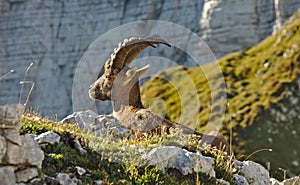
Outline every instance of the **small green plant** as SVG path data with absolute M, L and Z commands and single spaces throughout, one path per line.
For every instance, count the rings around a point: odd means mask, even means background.
M 22 126 L 20 130 L 19 129 L 20 134 L 33 134 L 37 135 L 51 130 L 51 128 L 49 126 L 36 124 L 31 122 L 27 122 L 23 124 L 22 125 Z M 21 119 L 21 123 L 23 121 L 22 119 L 24 119 L 25 118 L 21 118 Z
M 229 182 L 232 182 L 233 173 L 237 172 L 237 169 L 234 168 L 234 161 L 233 163 L 234 156 L 233 154 L 229 155 L 225 152 L 223 150 L 215 149 L 217 148 L 212 148 L 208 146 L 205 146 L 203 152 L 204 155 L 213 157 L 215 160 L 215 165 L 216 177 L 222 179 L 223 179 Z
M 55 122 L 47 118 L 43 118 L 42 116 L 37 113 L 27 113 L 23 114 L 20 120 L 20 121 L 22 125 L 19 131 L 21 135 L 26 133 L 29 134 L 40 134 L 51 130 L 53 131 L 61 134 L 66 131 L 69 131 L 79 136 L 83 133 L 82 132 L 78 127 L 76 124 L 71 124 Z
M 81 183 L 86 185 L 93 184 L 95 180 L 101 180 L 106 184 L 165 184 L 169 185 L 186 184 L 216 184 L 216 180 L 202 173 L 195 173 L 188 175 L 183 175 L 179 172 L 174 172 L 170 171 L 167 175 L 154 166 L 142 165 L 141 158 L 141 152 L 148 152 L 153 148 L 159 146 L 175 144 L 175 141 L 187 139 L 195 143 L 192 137 L 183 138 L 181 134 L 175 133 L 169 135 L 159 136 L 155 135 L 138 138 L 124 139 L 114 139 L 111 137 L 98 136 L 88 132 L 84 132 L 78 129 L 77 125 L 54 122 L 49 119 L 40 116 L 36 114 L 25 114 L 21 119 L 22 126 L 20 132 L 23 134 L 31 133 L 32 134 L 39 134 L 51 130 L 57 132 L 61 137 L 63 142 L 42 146 L 45 156 L 40 174 L 44 177 L 45 175 L 54 177 L 59 172 L 70 173 L 74 175 L 79 179 Z M 82 146 L 88 153 L 81 153 L 68 142 L 68 131 L 72 131 L 81 142 Z M 78 176 L 75 166 L 79 166 L 87 170 L 87 175 Z M 186 145 L 189 141 L 183 143 Z
M 61 154 L 49 153 L 51 154 L 47 154 L 54 159 L 59 160 L 59 159 L 63 159 L 63 155 Z

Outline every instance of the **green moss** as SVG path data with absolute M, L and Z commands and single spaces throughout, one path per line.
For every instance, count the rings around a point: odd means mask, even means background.
M 84 133 L 73 124 L 67 124 L 58 122 L 54 122 L 36 115 L 28 114 L 21 118 L 22 127 L 20 132 L 23 134 L 39 134 L 51 130 L 60 134 L 62 142 L 51 145 L 42 146 L 45 156 L 39 176 L 46 184 L 45 175 L 55 177 L 58 172 L 71 174 L 79 179 L 79 183 L 87 185 L 94 184 L 94 180 L 102 180 L 106 184 L 169 184 L 173 185 L 182 184 L 216 184 L 216 179 L 208 176 L 202 173 L 196 173 L 184 176 L 175 170 L 170 170 L 168 174 L 165 174 L 157 168 L 153 166 L 145 165 L 140 166 L 141 158 L 138 148 L 144 148 L 148 150 L 155 147 L 165 145 L 174 145 L 181 146 L 186 143 L 190 146 L 196 147 L 196 142 L 191 138 L 183 138 L 184 136 L 175 133 L 170 135 L 158 136 L 154 136 L 117 140 L 107 137 L 96 136 L 90 133 Z M 82 153 L 74 147 L 69 137 L 69 131 L 75 133 L 87 153 Z M 80 176 L 76 171 L 76 165 L 88 170 L 86 174 Z M 176 141 L 186 140 L 186 142 L 176 144 Z
M 292 83 L 296 80 L 299 69 L 300 49 L 300 12 L 290 19 L 280 31 L 264 40 L 259 44 L 241 52 L 232 53 L 214 62 L 198 67 L 190 68 L 178 67 L 159 72 L 156 77 L 145 83 L 142 89 L 142 100 L 145 105 L 154 98 L 162 98 L 166 104 L 167 110 L 163 110 L 168 118 L 172 121 L 187 125 L 201 132 L 205 132 L 217 126 L 215 121 L 223 115 L 224 119 L 222 123 L 223 127 L 221 131 L 227 137 L 232 127 L 233 130 L 232 136 L 234 145 L 233 147 L 238 158 L 244 154 L 253 152 L 253 150 L 246 152 L 244 145 L 248 139 L 246 136 L 250 135 L 253 139 L 252 143 L 257 143 L 256 134 L 245 134 L 246 131 L 240 131 L 251 126 L 252 126 L 257 117 L 259 112 L 266 110 L 271 106 L 283 99 L 289 87 L 288 84 Z M 188 101 L 182 101 L 182 98 L 187 97 L 192 90 L 190 83 L 191 80 L 196 88 L 198 105 L 193 102 L 195 99 Z M 197 110 L 198 122 L 191 117 L 185 116 L 181 109 L 187 106 L 191 104 L 189 111 Z M 222 101 L 214 101 L 225 89 L 227 105 L 225 112 L 217 106 L 222 106 Z M 220 67 L 223 73 L 218 73 L 215 67 Z M 154 107 L 158 114 L 162 111 L 159 107 Z M 223 77 L 226 85 L 224 89 L 221 83 Z M 244 134 L 243 140 L 240 140 L 239 134 Z M 262 122 L 257 124 L 264 124 L 264 120 Z M 272 161 L 279 160 L 274 158 Z M 190 123 L 194 121 L 194 125 Z M 172 86 L 166 84 L 172 84 Z
M 20 121 L 22 124 L 22 125 L 19 131 L 21 135 L 22 134 L 35 134 L 35 135 L 43 133 L 51 130 L 61 134 L 67 130 L 72 132 L 76 135 L 80 135 L 79 136 L 82 134 L 77 125 L 75 124 L 62 124 L 58 122 L 55 122 L 47 118 L 42 118 L 40 115 L 36 114 L 25 114 L 21 117 Z
M 178 122 L 181 116 L 184 116 L 180 110 L 182 107 L 186 107 L 193 102 L 189 101 L 181 101 L 193 91 L 192 87 L 195 87 L 200 105 L 193 105 L 192 109 L 198 109 L 199 119 L 197 123 L 197 130 L 204 132 L 206 125 L 211 117 L 218 115 L 223 115 L 223 113 L 212 109 L 221 102 L 211 101 L 221 93 L 223 88 L 221 82 L 223 76 L 226 84 L 225 90 L 227 95 L 228 106 L 223 123 L 225 130 L 234 126 L 244 127 L 251 125 L 258 112 L 262 109 L 267 109 L 271 104 L 280 101 L 285 94 L 286 90 L 283 85 L 286 83 L 290 83 L 296 79 L 298 68 L 298 62 L 300 55 L 300 20 L 296 19 L 291 23 L 287 25 L 274 35 L 270 36 L 259 44 L 243 52 L 232 53 L 214 62 L 198 67 L 187 69 L 182 67 L 178 67 L 158 73 L 156 77 L 145 83 L 142 89 L 142 100 L 147 107 L 151 99 L 158 97 L 164 100 L 167 106 L 166 115 L 171 121 Z M 189 118 L 185 117 L 181 123 L 188 125 Z M 215 69 L 216 65 L 221 68 L 222 74 L 218 73 Z M 160 108 L 156 106 L 155 111 L 160 112 Z M 214 85 L 212 92 L 210 84 Z

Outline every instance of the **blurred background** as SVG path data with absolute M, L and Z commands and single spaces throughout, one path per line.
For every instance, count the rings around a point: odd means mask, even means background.
M 300 7 L 299 0 L 211 0 L 187 1 L 182 0 L 168 1 L 153 0 L 147 1 L 136 1 L 128 0 L 120 1 L 104 0 L 100 1 L 94 0 L 88 1 L 78 0 L 74 1 L 64 0 L 55 0 L 51 1 L 41 0 L 34 1 L 26 0 L 2 0 L 0 6 L 0 104 L 25 102 L 34 82 L 34 87 L 28 98 L 27 109 L 35 111 L 58 120 L 73 112 L 72 97 L 72 88 L 75 71 L 84 52 L 93 41 L 110 30 L 119 26 L 136 21 L 151 20 L 158 20 L 172 22 L 189 29 L 203 39 L 216 57 L 221 58 L 232 52 L 244 51 L 259 43 L 269 36 L 273 35 L 283 27 L 286 20 L 290 18 Z M 240 136 L 238 142 L 243 143 L 243 151 L 247 154 L 265 148 L 273 148 L 280 146 L 277 152 L 273 150 L 268 157 L 256 155 L 258 160 L 267 165 L 272 156 L 271 163 L 282 159 L 282 155 L 286 156 L 281 165 L 275 166 L 277 174 L 281 174 L 279 167 L 286 169 L 291 174 L 299 174 L 300 152 L 300 147 L 297 141 L 299 129 L 299 110 L 298 106 L 299 88 L 298 80 L 294 78 L 288 82 L 291 86 L 286 83 L 281 87 L 287 89 L 282 99 L 272 106 L 255 113 L 252 119 L 236 131 Z M 172 50 L 168 55 L 173 60 L 184 65 L 186 60 L 186 55 L 177 55 L 176 50 Z M 143 52 L 141 56 L 158 55 L 159 50 L 152 50 L 147 52 Z M 112 44 L 101 49 L 106 53 L 116 46 Z M 104 108 L 107 113 L 111 112 L 111 108 Z M 299 52 L 300 45 L 296 47 L 295 52 Z M 82 89 L 82 93 L 87 94 L 87 89 Z M 269 65 L 267 61 L 263 61 L 263 65 Z M 21 81 L 29 81 L 23 85 Z M 230 93 L 226 96 L 235 96 Z M 15 71 L 10 74 L 11 69 Z M 251 142 L 245 145 L 246 141 Z M 282 45 L 278 41 L 278 46 Z M 6 73 L 10 73 L 2 78 Z M 28 69 L 32 62 L 32 66 Z

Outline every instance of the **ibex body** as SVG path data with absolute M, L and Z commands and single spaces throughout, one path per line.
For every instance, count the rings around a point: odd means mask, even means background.
M 130 68 L 129 65 L 146 47 L 150 46 L 155 47 L 155 44 L 163 44 L 171 47 L 165 40 L 158 38 L 131 38 L 128 40 L 126 39 L 122 42 L 118 46 L 107 60 L 102 71 L 100 73 L 97 80 L 90 86 L 89 92 L 89 96 L 94 99 L 105 100 L 112 100 L 114 104 L 113 116 L 117 118 L 123 125 L 135 132 L 149 132 L 153 131 L 161 133 L 164 132 L 168 132 L 171 128 L 175 129 L 177 128 L 181 130 L 186 134 L 196 134 L 204 137 L 212 142 L 211 144 L 217 146 L 226 145 L 226 141 L 222 138 L 211 136 L 201 134 L 187 127 L 162 118 L 143 107 L 140 96 L 139 78 L 146 74 L 150 67 L 149 65 L 148 65 L 138 70 L 136 67 Z

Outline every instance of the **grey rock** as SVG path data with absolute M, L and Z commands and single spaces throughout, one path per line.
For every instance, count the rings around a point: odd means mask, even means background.
M 69 174 L 63 173 L 58 173 L 58 174 L 56 178 L 56 179 L 60 184 L 61 185 L 77 185 L 78 179 L 75 177 L 71 178 Z
M 77 123 L 78 125 L 81 129 L 87 128 L 91 127 L 88 125 L 93 125 L 97 124 L 97 120 L 98 114 L 90 110 L 85 110 L 87 111 L 81 111 L 75 112 L 61 120 L 61 122 L 66 123 Z
M 2 132 L 4 132 L 4 135 L 6 139 L 12 143 L 16 144 L 20 146 L 21 146 L 22 142 L 19 132 L 17 129 L 6 129 Z
M 218 185 L 230 185 L 230 183 L 222 179 L 216 179 Z
M 5 167 L 0 167 L 0 185 L 15 185 L 16 181 L 15 175 L 14 172 L 14 168 L 11 166 L 7 166 Z
M 78 139 L 76 138 L 72 141 L 74 141 L 74 144 L 75 148 L 79 150 L 80 152 L 81 153 L 83 154 L 86 153 L 88 152 L 84 149 L 82 147 Z
M 41 168 L 43 159 L 44 159 L 44 154 L 43 152 L 36 141 L 29 135 L 20 136 L 22 137 L 22 139 L 23 143 L 22 148 L 24 152 L 24 159 L 22 159 L 32 165 L 36 166 L 39 168 Z
M 4 163 L 7 164 L 19 164 L 23 162 L 24 162 L 24 151 L 21 146 L 8 142 L 7 145 L 6 158 L 5 156 Z
M 118 138 L 122 138 L 127 137 L 130 135 L 130 131 L 119 123 L 119 121 L 111 115 L 99 115 L 94 112 L 90 110 L 86 110 L 88 111 L 82 111 L 76 112 L 68 116 L 62 120 L 62 122 L 67 123 L 76 123 L 82 129 L 88 132 L 96 135 L 109 136 L 114 136 Z
M 238 185 L 248 185 L 249 184 L 245 177 L 237 174 L 234 174 L 233 177 L 233 182 Z
M 289 179 L 284 180 L 281 184 L 284 185 L 300 185 L 300 175 L 293 177 Z
M 130 133 L 130 131 L 125 127 L 120 124 L 118 120 L 111 115 L 99 115 L 98 119 L 100 123 L 101 127 L 96 128 L 95 131 L 96 133 L 110 135 L 116 136 L 119 138 L 125 138 L 129 137 Z
M 76 168 L 77 172 L 80 176 L 86 173 L 86 170 L 83 168 L 79 166 L 74 167 Z
M 212 177 L 215 177 L 216 175 L 214 169 L 215 160 L 214 159 L 210 157 L 202 156 L 201 154 L 197 153 L 197 154 L 190 152 L 188 152 L 187 155 L 188 156 L 192 159 L 192 163 L 194 163 L 194 172 L 201 172 L 206 174 Z
M 86 71 L 78 77 L 84 79 L 84 84 L 79 85 L 78 94 L 73 94 L 78 99 L 79 94 L 88 98 L 79 101 L 78 106 L 71 101 L 72 97 L 72 84 L 76 85 L 77 82 L 73 80 L 77 65 L 83 52 L 94 40 L 108 31 L 121 25 L 135 21 L 148 20 L 162 20 L 178 24 L 194 32 L 206 41 L 217 57 L 233 51 L 244 49 L 257 43 L 279 28 L 282 24 L 299 6 L 299 0 L 292 0 L 288 1 L 283 0 L 273 1 L 265 0 L 259 1 L 249 1 L 245 0 L 239 1 L 232 0 L 224 1 L 207 0 L 193 1 L 120 1 L 116 2 L 108 1 L 100 2 L 92 1 L 81 3 L 84 1 L 24 1 L 12 0 L 1 3 L 1 21 L 0 25 L 1 33 L 0 54 L 1 74 L 13 69 L 17 72 L 10 75 L 0 81 L 1 85 L 0 104 L 16 102 L 19 98 L 20 87 L 19 82 L 23 80 L 27 66 L 32 62 L 36 64 L 28 71 L 26 80 L 29 79 L 35 82 L 34 93 L 34 98 L 29 98 L 29 105 L 46 115 L 51 116 L 56 113 L 61 118 L 71 112 L 73 107 L 76 111 L 90 109 L 91 101 L 87 96 L 88 83 L 94 80 L 97 76 L 99 63 L 105 59 L 113 47 L 112 39 L 117 38 L 118 42 L 126 37 L 131 36 L 135 30 L 137 35 L 142 37 L 161 33 L 164 28 L 152 26 L 128 29 L 128 33 L 119 33 L 107 38 L 95 52 L 103 53 L 103 57 L 94 59 L 96 65 L 86 65 L 82 71 Z M 165 51 L 176 62 L 186 61 L 185 56 L 177 55 L 177 50 Z M 25 102 L 31 85 L 25 84 L 20 102 Z M 110 113 L 109 103 L 103 103 L 100 108 L 103 113 Z M 151 51 L 143 55 L 156 54 L 163 51 Z M 181 38 L 184 36 L 172 35 L 167 32 L 173 38 Z M 155 71 L 160 69 L 161 65 L 156 67 Z M 192 41 L 188 40 L 183 46 Z
M 247 181 L 249 184 L 258 185 L 269 185 L 270 181 L 269 172 L 261 165 L 257 163 L 250 161 L 245 161 L 241 162 L 239 161 L 235 161 L 234 165 L 247 180 Z
M 0 108 L 0 128 L 4 129 L 5 128 L 16 128 L 20 127 L 19 121 L 24 109 L 24 106 L 19 104 L 12 104 L 8 105 L 1 105 Z
M 48 143 L 50 144 L 59 143 L 60 139 L 60 135 L 59 135 L 56 133 L 52 131 L 48 131 L 39 135 L 34 138 L 39 144 L 46 144 L 44 143 L 48 144 Z
M 147 155 L 143 156 L 146 162 L 146 164 L 155 165 L 161 170 L 165 172 L 169 169 L 171 168 L 179 170 L 182 174 L 186 175 L 192 173 L 193 171 L 206 173 L 207 174 L 213 177 L 215 177 L 214 164 L 214 159 L 207 157 L 202 156 L 201 154 L 197 154 L 189 152 L 184 149 L 173 146 L 165 146 L 161 147 L 158 147 L 151 150 Z
M 201 14 L 200 25 L 202 31 L 200 34 L 201 36 L 213 50 L 213 51 L 218 57 L 223 55 L 229 51 L 240 50 L 255 43 L 259 43 L 262 39 L 276 31 L 281 27 L 283 22 L 288 18 L 288 12 L 292 11 L 295 12 L 300 3 L 295 0 L 290 3 L 297 7 L 293 7 L 287 8 L 287 3 L 282 0 L 276 1 L 261 1 L 260 3 L 256 3 L 253 1 L 241 0 L 243 1 L 217 1 L 209 0 L 204 2 Z M 243 38 L 240 41 L 239 38 Z
M 36 168 L 26 168 L 26 169 L 15 172 L 16 178 L 16 182 L 20 183 L 21 182 L 28 182 L 34 178 L 38 176 L 38 172 Z
M 44 175 L 44 179 L 47 185 L 49 184 L 50 185 L 59 185 L 59 184 L 58 180 L 54 177 L 49 177 L 51 176 Z
M 10 142 L 7 143 L 7 150 L 6 155 L 4 159 L 4 163 L 7 164 L 17 164 L 28 163 L 31 165 L 35 165 L 41 168 L 42 162 L 44 158 L 44 154 L 42 150 L 40 148 L 37 142 L 29 135 L 23 135 L 25 136 L 21 136 L 22 144 L 21 146 L 15 144 Z
M 2 160 L 6 153 L 7 145 L 5 138 L 0 135 L 0 162 L 1 164 Z

